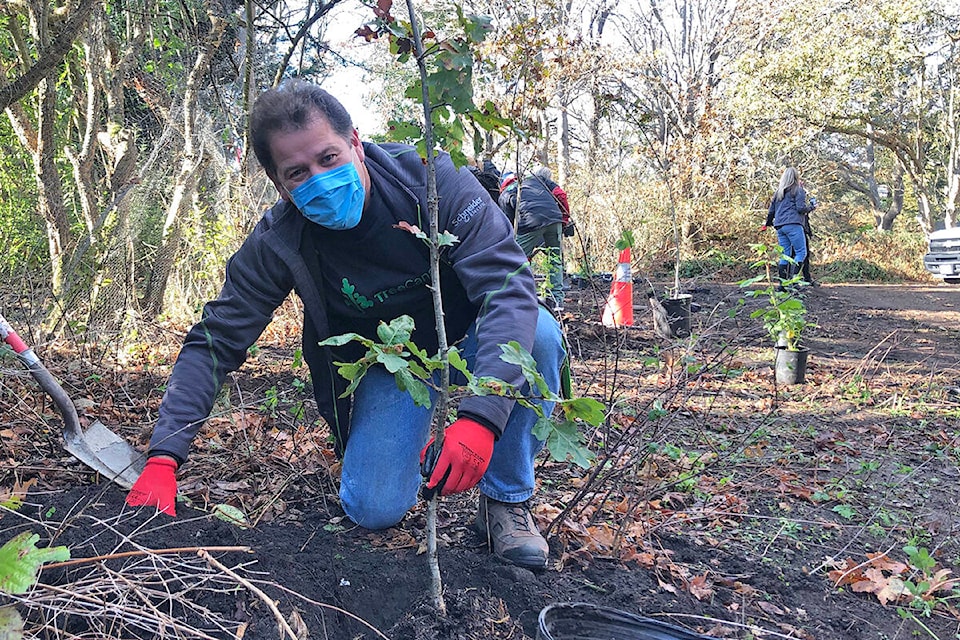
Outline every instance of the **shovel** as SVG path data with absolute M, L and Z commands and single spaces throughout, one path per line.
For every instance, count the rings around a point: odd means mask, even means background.
M 43 364 L 35 353 L 23 341 L 0 313 L 0 336 L 13 350 L 42 388 L 54 401 L 64 421 L 64 431 L 65 449 L 84 464 L 125 489 L 131 488 L 145 465 L 144 456 L 119 436 L 108 429 L 101 422 L 96 421 L 84 431 L 80 425 L 77 410 L 65 391 Z

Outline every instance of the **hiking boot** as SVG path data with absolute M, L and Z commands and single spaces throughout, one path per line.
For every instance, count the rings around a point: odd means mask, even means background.
M 478 516 L 474 526 L 478 533 L 486 538 L 494 554 L 518 566 L 534 569 L 546 567 L 549 549 L 546 541 L 539 531 L 527 503 L 503 503 L 481 495 Z

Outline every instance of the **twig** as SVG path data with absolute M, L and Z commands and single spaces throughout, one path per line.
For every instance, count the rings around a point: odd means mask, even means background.
M 761 554 L 761 558 L 766 558 L 766 556 L 774 542 L 778 539 L 780 535 L 786 528 L 789 522 L 785 520 L 782 523 L 780 528 L 773 537 L 768 543 Z
M 105 616 L 107 603 L 100 597 L 93 597 L 53 585 L 41 584 L 42 588 L 53 593 L 57 593 L 91 606 L 91 610 L 96 611 L 96 620 Z M 142 612 L 144 608 L 127 606 L 117 603 L 112 603 L 108 605 L 111 613 L 116 612 L 124 614 L 129 619 L 143 619 Z M 197 637 L 207 640 L 216 640 L 216 638 L 196 629 L 184 627 L 184 631 L 188 629 Z M 171 624 L 176 628 L 181 626 L 175 621 Z
M 293 640 L 298 640 L 298 636 L 291 628 L 272 600 L 264 592 L 247 580 L 243 578 L 212 557 L 205 549 L 201 548 L 196 553 L 209 564 L 225 573 L 262 599 L 262 600 L 271 611 L 276 619 L 281 630 L 287 634 Z
M 50 569 L 128 557 L 152 555 L 165 555 L 187 553 L 197 553 L 201 551 L 226 552 L 237 552 L 252 553 L 252 548 L 243 546 L 234 546 L 230 547 L 186 547 L 155 550 L 139 550 L 109 554 L 86 558 L 79 558 L 57 563 L 44 564 L 43 569 Z

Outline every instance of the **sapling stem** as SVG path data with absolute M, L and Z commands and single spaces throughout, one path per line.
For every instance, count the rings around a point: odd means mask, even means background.
M 443 303 L 440 289 L 438 203 L 436 180 L 436 158 L 425 54 L 413 0 L 406 0 L 421 83 L 421 97 L 424 113 L 424 134 L 427 169 L 427 199 L 429 226 L 429 240 L 431 287 L 441 365 L 440 370 L 440 391 L 434 414 L 436 426 L 435 440 L 437 448 L 442 448 L 447 411 L 449 378 L 448 344 L 445 329 Z M 428 502 L 426 534 L 427 538 L 428 560 L 431 576 L 431 597 L 438 612 L 445 616 L 446 610 L 442 595 L 442 581 L 437 550 L 437 492 Z

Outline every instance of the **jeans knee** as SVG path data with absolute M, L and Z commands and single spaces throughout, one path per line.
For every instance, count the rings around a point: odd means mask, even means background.
M 545 309 L 541 307 L 539 311 L 538 321 L 533 348 L 531 354 L 538 364 L 546 364 L 551 361 L 559 363 L 565 355 L 563 339 L 559 324 L 555 318 Z
M 366 504 L 361 500 L 357 500 L 341 495 L 341 505 L 348 517 L 356 524 L 366 529 L 375 530 L 385 529 L 396 525 L 402 520 L 408 510 L 396 504 L 387 504 L 374 500 Z

